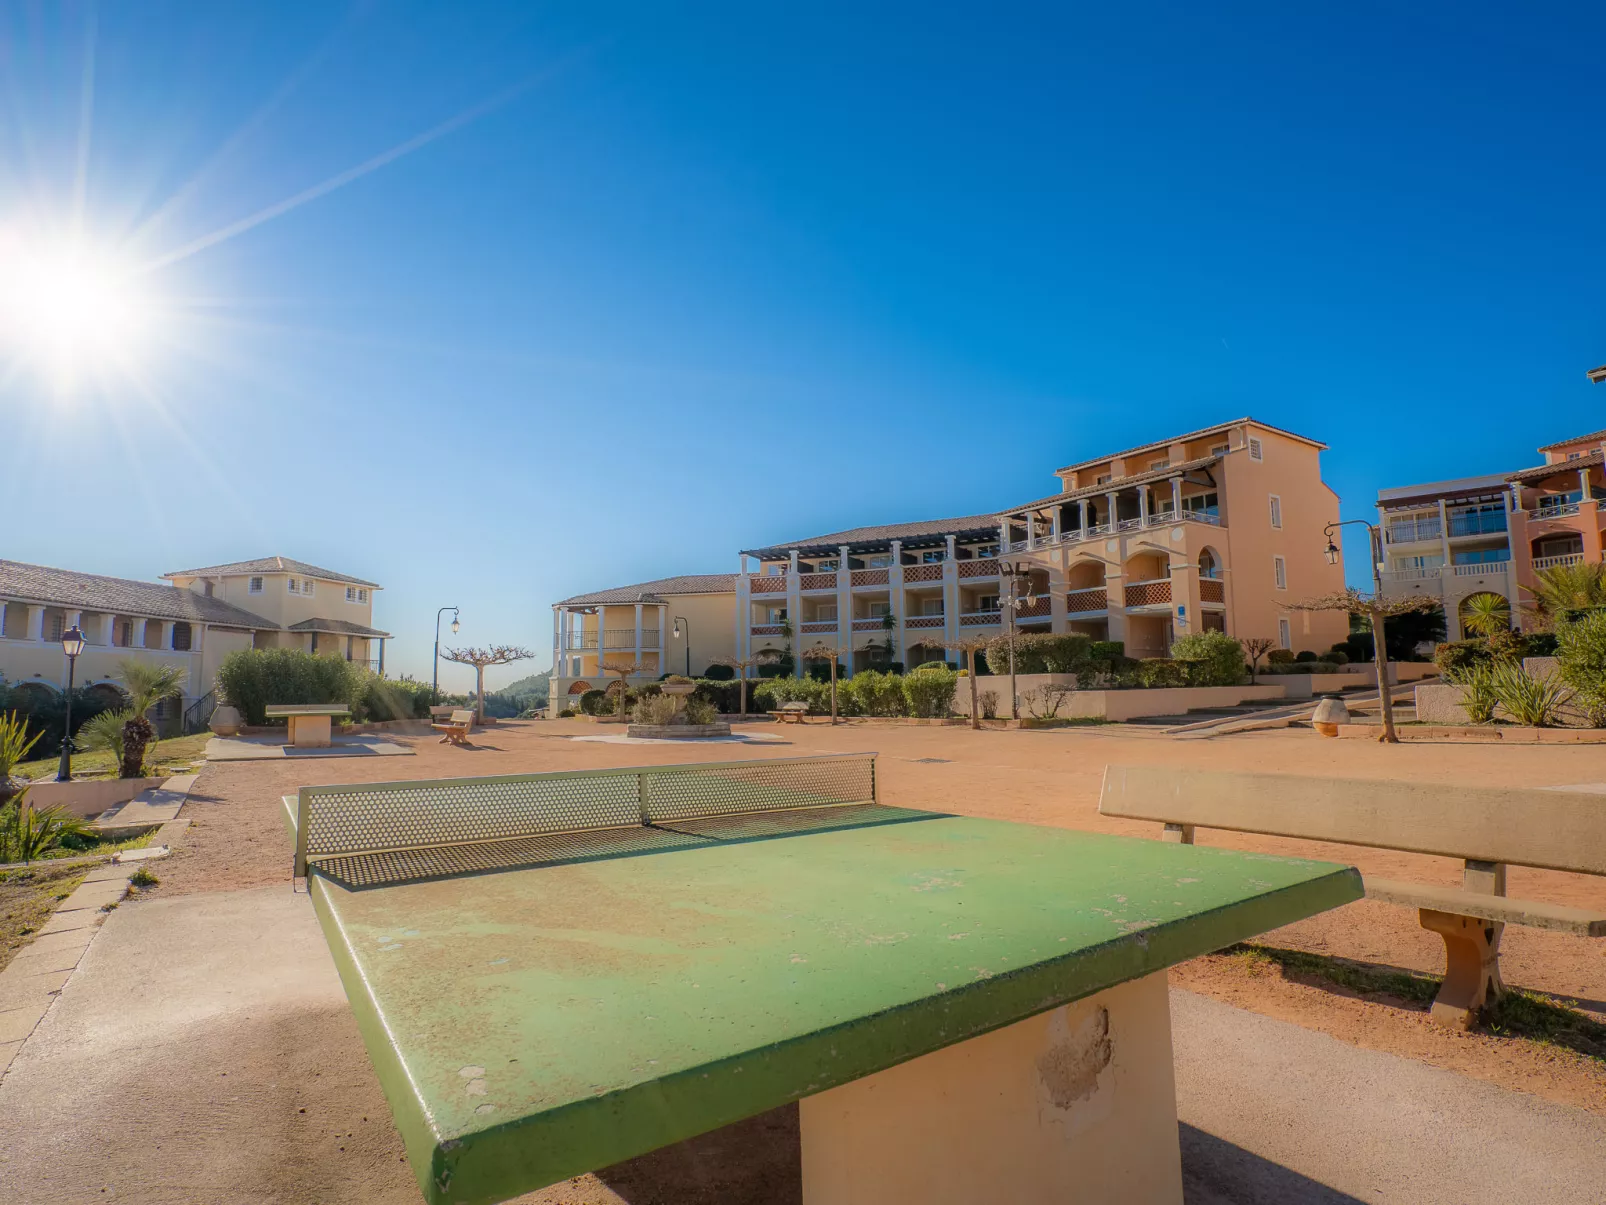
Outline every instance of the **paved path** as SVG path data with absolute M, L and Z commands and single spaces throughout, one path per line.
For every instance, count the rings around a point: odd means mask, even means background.
M 244 1202 L 417 1203 L 418 1195 L 308 901 L 285 886 L 145 900 L 116 910 L 0 1086 L 0 1112 L 10 1136 L 0 1147 L 0 1180 L 29 1202 L 133 1201 L 180 1205 Z M 1460 1205 L 1467 1200 L 1544 1200 L 1550 1205 L 1598 1201 L 1606 1174 L 1606 1119 L 1388 1055 L 1359 1050 L 1331 1038 L 1179 991 L 1172 994 L 1188 1205 L 1348 1205 L 1352 1202 Z M 539 1194 L 542 1202 L 641 1200 L 599 1186 L 583 1195 Z M 653 1197 L 667 1205 L 709 1200 L 702 1190 L 671 1190 Z

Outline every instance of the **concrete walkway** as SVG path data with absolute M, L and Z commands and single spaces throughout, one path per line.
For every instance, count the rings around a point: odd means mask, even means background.
M 284 887 L 146 900 L 117 909 L 0 1086 L 0 1110 L 9 1138 L 0 1145 L 0 1178 L 19 1200 L 41 1203 L 117 1200 L 182 1205 L 241 1202 L 408 1203 L 420 1199 L 307 898 Z M 1461 1205 L 1468 1200 L 1596 1202 L 1606 1178 L 1606 1118 L 1488 1085 L 1177 991 L 1172 993 L 1187 1199 L 1190 1205 L 1351 1204 Z M 544 1202 L 644 1200 L 598 1187 L 538 1194 Z M 708 1201 L 706 1191 L 668 1186 L 650 1199 L 668 1205 Z
M 327 746 L 293 746 L 283 737 L 246 736 L 232 737 L 212 737 L 205 746 L 205 757 L 210 762 L 226 762 L 294 759 L 298 760 L 341 757 L 414 756 L 413 748 L 374 736 L 360 734 L 339 738 Z

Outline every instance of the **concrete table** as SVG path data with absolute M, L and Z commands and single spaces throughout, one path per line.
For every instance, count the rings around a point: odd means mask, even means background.
M 265 715 L 269 718 L 287 718 L 289 744 L 296 747 L 327 748 L 332 745 L 332 718 L 351 714 L 348 706 L 336 704 L 324 705 L 281 705 L 265 707 Z
M 870 806 L 853 812 L 864 822 L 799 831 L 796 819 L 615 830 L 591 852 L 557 849 L 487 872 L 429 878 L 388 876 L 360 856 L 309 865 L 308 891 L 425 1197 L 430 1202 L 496 1202 L 799 1100 L 807 1204 L 1181 1202 L 1181 1181 L 1165 968 L 1362 896 L 1359 873 L 1339 865 Z

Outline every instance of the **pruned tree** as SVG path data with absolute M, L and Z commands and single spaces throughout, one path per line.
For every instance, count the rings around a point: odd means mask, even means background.
M 1245 656 L 1249 658 L 1251 674 L 1251 685 L 1256 684 L 1260 660 L 1275 647 L 1275 641 L 1267 637 L 1252 637 L 1240 641 Z
M 442 650 L 442 656 L 449 661 L 474 666 L 476 673 L 476 702 L 477 722 L 483 725 L 485 717 L 484 702 L 484 675 L 486 668 L 533 658 L 536 654 L 520 646 L 489 646 Z
M 838 722 L 837 681 L 839 658 L 847 651 L 839 646 L 818 642 L 800 654 L 803 660 L 828 660 L 830 671 L 831 721 L 834 726 Z
M 758 650 L 749 657 L 724 656 L 714 658 L 713 663 L 730 667 L 736 671 L 739 683 L 740 716 L 745 717 L 747 697 L 747 670 L 779 660 L 782 654 L 772 648 L 764 648 Z
M 1385 641 L 1385 622 L 1387 618 L 1436 610 L 1440 607 L 1438 600 L 1423 596 L 1388 597 L 1375 594 L 1369 596 L 1351 587 L 1340 592 L 1321 596 L 1289 605 L 1287 609 L 1294 611 L 1315 612 L 1339 610 L 1369 619 L 1374 641 L 1374 654 L 1382 717 L 1382 732 L 1378 741 L 1385 743 L 1399 743 L 1393 717 L 1392 693 L 1389 681 L 1387 647 Z
M 599 662 L 599 670 L 617 676 L 618 697 L 615 712 L 619 722 L 627 721 L 628 677 L 643 672 L 644 664 L 636 659 L 610 658 Z M 611 694 L 612 685 L 608 690 Z
M 992 637 L 985 635 L 968 635 L 949 640 L 939 641 L 929 640 L 924 642 L 934 647 L 941 647 L 947 650 L 961 653 L 964 658 L 970 690 L 970 722 L 973 729 L 980 729 L 980 711 L 979 707 L 976 668 L 976 657 L 978 652 L 984 652 Z

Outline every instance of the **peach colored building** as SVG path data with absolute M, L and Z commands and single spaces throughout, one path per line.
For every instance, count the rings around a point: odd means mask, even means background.
M 750 660 L 764 650 L 801 649 L 820 641 L 844 649 L 843 669 L 895 660 L 910 665 L 951 656 L 940 645 L 963 634 L 1000 633 L 1000 559 L 1027 561 L 1041 596 L 1017 618 L 1022 631 L 1079 633 L 1124 642 L 1130 656 L 1164 656 L 1177 634 L 1214 628 L 1239 637 L 1265 636 L 1290 649 L 1324 651 L 1348 633 L 1344 614 L 1291 612 L 1286 604 L 1343 588 L 1343 568 L 1325 563 L 1323 526 L 1338 517 L 1338 499 L 1320 478 L 1320 443 L 1246 417 L 1058 469 L 1059 492 L 1003 512 L 851 529 L 743 550 L 738 574 L 688 575 L 579 595 L 553 605 L 554 700 L 613 682 L 600 663 L 636 663 L 641 681 L 669 672 L 700 674 L 721 655 Z
M 1462 637 L 1466 600 L 1481 593 L 1495 593 L 1512 604 L 1520 621 L 1530 625 L 1534 573 L 1555 565 L 1602 562 L 1606 443 L 1606 430 L 1542 447 L 1543 464 L 1522 470 L 1384 490 L 1378 494 L 1379 523 L 1383 540 L 1383 584 L 1386 593 L 1426 595 L 1444 606 L 1449 639 Z

